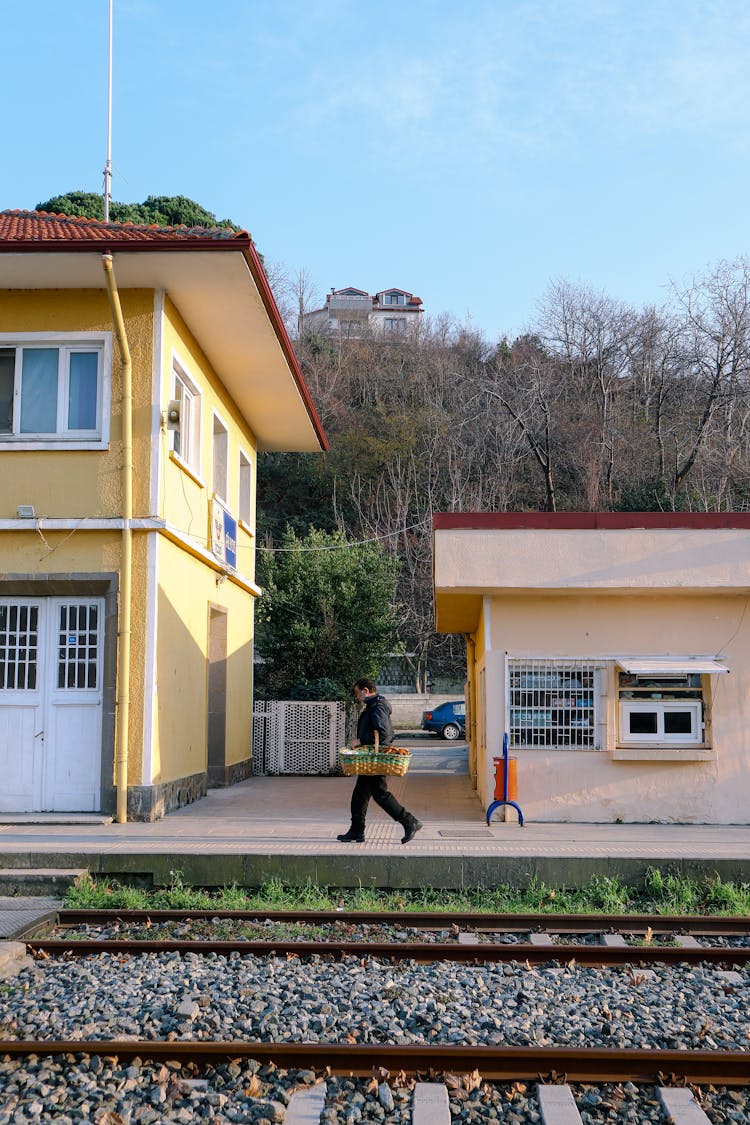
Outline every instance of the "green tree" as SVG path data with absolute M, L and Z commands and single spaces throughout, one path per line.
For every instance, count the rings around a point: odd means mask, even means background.
M 189 227 L 227 227 L 237 230 L 241 229 L 230 220 L 218 220 L 216 215 L 184 195 L 172 196 L 149 196 L 141 203 L 126 204 L 112 200 L 110 207 L 110 219 L 115 222 L 131 222 L 139 224 L 156 224 L 162 226 L 185 225 Z M 102 194 L 80 191 L 72 191 L 51 198 L 36 205 L 36 210 L 104 220 L 104 203 Z
M 256 644 L 261 659 L 256 684 L 258 694 L 271 698 L 316 699 L 349 699 L 352 683 L 360 676 L 376 676 L 395 641 L 397 607 L 395 601 L 398 562 L 382 553 L 377 545 L 351 542 L 342 532 L 326 533 L 313 528 L 301 539 L 290 529 L 283 535 L 280 551 L 259 551 L 258 580 L 265 590 L 258 609 Z

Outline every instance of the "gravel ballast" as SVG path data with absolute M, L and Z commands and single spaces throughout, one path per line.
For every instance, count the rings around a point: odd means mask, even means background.
M 104 1039 L 117 1038 L 334 1042 L 499 1044 L 683 1049 L 687 1048 L 750 1050 L 750 969 L 740 973 L 741 984 L 730 984 L 711 966 L 657 965 L 652 976 L 629 968 L 545 967 L 526 968 L 519 964 L 391 963 L 373 958 L 311 959 L 162 953 L 134 956 L 105 954 L 68 960 L 46 959 L 23 971 L 0 992 L 0 1039 Z
M 285 1121 L 292 1095 L 317 1083 L 325 1085 L 325 1108 L 321 1117 L 322 1125 L 357 1125 L 373 1121 L 381 1125 L 406 1125 L 411 1121 L 413 1080 L 383 1072 L 368 1080 L 316 1075 L 312 1070 L 283 1070 L 248 1059 L 200 1068 L 171 1062 L 161 1065 L 138 1059 L 126 1062 L 84 1054 L 55 1059 L 34 1056 L 23 1060 L 0 1059 L 0 1125 L 52 1122 L 60 1125 L 143 1125 L 241 1122 L 247 1125 L 276 1125 Z M 541 1120 L 535 1083 L 485 1083 L 477 1073 L 445 1077 L 452 1121 L 477 1125 L 537 1125 Z M 583 1125 L 666 1124 L 654 1087 L 628 1084 L 572 1087 Z M 712 1088 L 694 1091 L 697 1100 L 713 1124 L 747 1125 L 749 1121 L 745 1092 Z
M 0 987 L 0 1039 L 260 1040 L 294 1042 L 435 1043 L 729 1050 L 750 1050 L 750 967 L 729 979 L 710 966 L 658 965 L 648 974 L 633 968 L 591 968 L 574 965 L 477 964 L 393 962 L 372 958 L 297 957 L 161 953 L 138 955 L 103 953 L 80 958 L 41 958 Z M 24 1125 L 52 1121 L 59 1125 L 140 1125 L 246 1122 L 250 1125 L 279 1125 L 294 1092 L 324 1080 L 327 1098 L 321 1125 L 406 1125 L 411 1119 L 412 1078 L 381 1072 L 368 1081 L 278 1069 L 246 1059 L 200 1067 L 91 1056 L 3 1058 L 0 1041 L 0 1125 Z M 478 1074 L 446 1076 L 452 1121 L 476 1125 L 541 1123 L 535 1083 L 487 1084 Z M 572 1091 L 584 1125 L 646 1124 L 666 1121 L 653 1087 L 576 1085 Z M 708 1089 L 695 1093 L 712 1125 L 750 1125 L 746 1091 Z

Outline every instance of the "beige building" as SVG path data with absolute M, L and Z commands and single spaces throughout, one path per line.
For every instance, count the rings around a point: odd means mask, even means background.
M 494 757 L 501 754 L 505 731 L 518 764 L 518 800 L 526 820 L 547 821 L 747 824 L 750 817 L 750 513 L 454 513 L 434 516 L 434 583 L 437 630 L 467 635 L 470 759 L 472 776 L 486 809 L 494 797 Z
M 246 232 L 116 224 L 33 212 L 4 212 L 0 214 L 0 772 L 0 812 L 116 812 L 117 816 L 150 819 L 204 794 L 208 784 L 229 784 L 248 776 L 251 766 L 254 604 L 261 592 L 255 582 L 256 455 L 259 450 L 319 451 L 326 441 L 252 241 Z
M 369 333 L 392 340 L 418 336 L 424 311 L 421 299 L 402 289 L 393 288 L 380 291 L 373 295 L 352 286 L 341 289 L 334 289 L 327 295 L 323 307 L 300 315 L 300 332 L 309 331 L 338 336 L 344 339 L 358 339 Z

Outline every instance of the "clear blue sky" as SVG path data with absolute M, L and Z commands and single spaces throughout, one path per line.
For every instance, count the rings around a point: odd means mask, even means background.
M 682 280 L 720 259 L 748 251 L 750 215 L 750 7 L 745 0 L 479 0 L 466 4 L 425 0 L 327 0 L 115 0 L 113 197 L 129 203 L 153 194 L 184 194 L 247 228 L 266 257 L 293 272 L 305 268 L 322 296 L 328 288 L 355 285 L 371 292 L 394 285 L 421 295 L 428 313 L 447 312 L 474 325 L 492 339 L 524 330 L 551 278 L 582 282 L 639 306 L 665 301 L 670 277 Z M 105 156 L 107 1 L 7 0 L 3 7 L 3 143 L 0 208 L 23 208 L 70 189 L 100 190 Z

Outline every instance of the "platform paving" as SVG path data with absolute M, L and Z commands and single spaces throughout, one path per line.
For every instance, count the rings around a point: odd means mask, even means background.
M 0 815 L 0 868 L 88 868 L 92 873 L 137 876 L 168 884 L 176 874 L 194 885 L 257 885 L 272 877 L 345 886 L 438 887 L 493 886 L 506 881 L 522 887 L 535 878 L 556 885 L 574 886 L 600 873 L 636 883 L 652 865 L 696 877 L 719 875 L 724 879 L 750 881 L 750 826 L 548 823 L 484 823 L 484 810 L 467 776 L 416 774 L 390 781 L 393 792 L 425 825 L 409 845 L 400 845 L 402 829 L 371 804 L 365 844 L 340 844 L 335 837 L 349 826 L 348 809 L 354 779 L 338 777 L 255 777 L 230 788 L 210 790 L 208 796 L 153 823 L 6 823 Z

